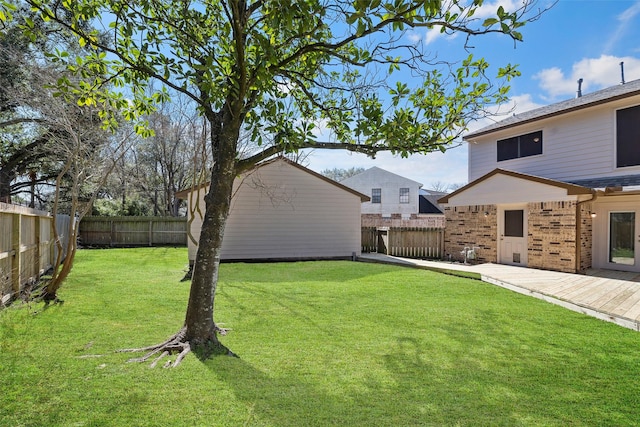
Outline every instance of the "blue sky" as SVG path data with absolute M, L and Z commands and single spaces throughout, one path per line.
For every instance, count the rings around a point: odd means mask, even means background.
M 518 64 L 522 75 L 512 82 L 510 94 L 516 113 L 575 97 L 579 78 L 583 78 L 582 92 L 587 93 L 618 84 L 621 79 L 619 63 L 624 61 L 625 81 L 640 79 L 640 0 L 561 0 L 537 21 L 526 25 L 523 29 L 524 42 L 516 46 L 505 37 L 476 38 L 473 42 L 475 56 L 486 58 L 491 65 L 499 66 L 508 63 Z M 333 150 L 329 152 L 317 150 L 310 155 L 308 167 L 319 172 L 325 169 L 376 166 L 422 183 L 425 188 L 431 188 L 435 183 L 462 184 L 467 182 L 467 148 L 464 144 L 443 154 L 414 155 L 406 159 L 383 153 L 373 160 L 362 155 Z M 464 56 L 461 46 L 461 37 L 442 36 L 438 33 L 421 30 L 409 35 L 413 39 L 421 38 L 431 50 L 440 54 L 454 52 Z M 499 4 L 510 10 L 519 0 L 485 0 L 485 6 L 496 10 Z M 470 130 L 477 129 L 490 123 L 472 123 Z M 544 6 L 546 0 L 540 0 L 540 6 Z

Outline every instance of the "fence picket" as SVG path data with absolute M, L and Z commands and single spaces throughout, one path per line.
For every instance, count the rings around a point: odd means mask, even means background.
M 81 244 L 85 246 L 108 246 L 112 247 L 133 246 L 160 246 L 164 245 L 187 246 L 187 218 L 161 217 L 84 217 L 80 224 L 79 236 Z
M 15 205 L 0 203 L 0 305 L 6 304 L 19 295 L 23 290 L 26 284 L 38 280 L 40 276 L 53 267 L 57 253 L 53 232 L 53 217 L 46 212 Z M 63 245 L 66 249 L 67 232 L 70 220 L 69 216 L 59 214 L 56 218 L 56 227 Z
M 442 250 L 444 235 L 444 228 L 408 227 L 392 227 L 388 228 L 366 227 L 362 227 L 361 235 L 362 239 L 361 247 L 363 252 L 377 252 L 386 253 L 390 255 L 414 258 L 428 258 L 437 259 L 443 256 Z M 379 247 L 381 233 L 386 233 L 388 245 L 386 248 Z

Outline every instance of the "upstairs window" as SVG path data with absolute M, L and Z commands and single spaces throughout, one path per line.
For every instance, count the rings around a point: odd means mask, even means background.
M 409 188 L 400 188 L 399 191 L 399 203 L 409 203 Z
M 381 202 L 381 189 L 379 188 L 373 188 L 372 191 L 371 203 L 375 203 L 380 204 Z
M 640 106 L 617 110 L 616 115 L 616 122 L 617 136 L 616 147 L 617 167 L 637 166 L 640 165 Z
M 542 154 L 542 131 L 535 132 L 497 141 L 497 161 L 502 161 L 524 157 Z

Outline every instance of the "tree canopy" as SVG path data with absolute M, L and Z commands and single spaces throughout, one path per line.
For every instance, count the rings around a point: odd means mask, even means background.
M 104 125 L 116 126 L 112 113 L 118 111 L 133 120 L 141 119 L 136 128 L 145 135 L 144 117 L 152 113 L 155 105 L 168 99 L 168 89 L 189 97 L 210 125 L 210 151 L 213 164 L 184 326 L 175 336 L 155 347 L 142 360 L 162 351 L 180 351 L 176 364 L 194 347 L 227 352 L 217 339 L 225 331 L 212 321 L 221 245 L 235 176 L 258 162 L 279 153 L 307 148 L 344 149 L 374 156 L 382 150 L 404 155 L 443 150 L 464 131 L 469 121 L 487 115 L 486 105 L 506 101 L 509 80 L 519 72 L 509 63 L 493 71 L 485 60 L 462 50 L 460 60 L 445 62 L 423 44 L 410 41 L 407 32 L 422 28 L 468 37 L 499 33 L 517 42 L 522 39 L 520 28 L 539 15 L 534 0 L 524 0 L 515 11 L 497 5 L 487 18 L 484 0 L 201 0 L 195 1 L 123 0 L 26 0 L 44 21 L 55 21 L 75 34 L 80 44 L 90 51 L 86 56 L 71 59 L 64 50 L 52 50 L 48 57 L 83 78 L 77 83 L 64 77 L 57 82 L 60 95 L 73 94 L 78 105 L 101 106 Z M 238 143 L 242 132 L 248 132 L 260 148 L 247 157 L 240 157 Z M 1 19 L 10 18 L 11 3 L 3 0 Z M 318 139 L 317 128 L 328 130 L 330 137 Z M 151 82 L 160 82 L 162 89 L 150 93 Z M 24 28 L 28 34 L 32 26 L 28 21 Z M 95 30 L 86 29 L 88 21 Z
M 251 129 L 254 141 L 264 141 L 264 134 L 271 134 L 279 149 L 293 150 L 305 147 L 342 148 L 374 155 L 377 151 L 388 150 L 403 154 L 442 150 L 464 130 L 468 121 L 486 114 L 485 105 L 505 101 L 508 88 L 486 75 L 489 65 L 483 59 L 464 54 L 458 63 L 445 63 L 419 43 L 412 43 L 405 37 L 408 30 L 428 28 L 448 33 L 458 32 L 467 37 L 501 32 L 517 41 L 522 39 L 520 31 L 535 4 L 525 1 L 517 11 L 507 11 L 501 5 L 490 18 L 474 18 L 484 5 L 482 0 L 468 0 L 323 1 L 319 0 L 136 2 L 86 0 L 77 2 L 44 2 L 29 0 L 29 4 L 39 10 L 43 19 L 60 21 L 77 33 L 81 45 L 94 48 L 82 61 L 68 56 L 65 51 L 54 51 L 51 57 L 83 75 L 85 82 L 73 88 L 82 93 L 80 103 L 101 104 L 126 110 L 131 117 L 150 112 L 154 104 L 166 98 L 166 92 L 158 91 L 150 95 L 145 89 L 153 79 L 190 97 L 205 116 L 212 116 L 233 98 L 245 126 Z M 505 81 L 518 74 L 516 68 L 508 64 L 498 70 L 496 77 Z M 317 142 L 313 131 L 318 125 L 331 130 L 330 141 Z M 61 87 L 66 92 L 71 82 L 62 80 Z M 86 29 L 86 21 L 94 23 L 95 30 Z M 106 80 L 118 90 L 105 86 Z

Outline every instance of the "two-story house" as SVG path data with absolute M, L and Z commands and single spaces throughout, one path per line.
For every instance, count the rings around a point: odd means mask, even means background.
M 461 259 L 466 248 L 476 248 L 475 254 L 479 260 L 569 272 L 577 272 L 592 267 L 640 272 L 640 79 L 516 115 L 466 135 L 464 139 L 469 143 L 469 184 L 438 200 L 446 206 L 445 250 L 455 259 Z
M 340 183 L 370 197 L 370 201 L 362 203 L 361 207 L 363 227 L 382 227 L 386 226 L 397 227 L 444 227 L 444 215 L 432 192 L 426 192 L 421 189 L 422 184 L 412 180 L 377 167 L 372 167 L 359 174 L 343 179 Z

